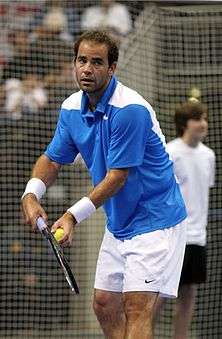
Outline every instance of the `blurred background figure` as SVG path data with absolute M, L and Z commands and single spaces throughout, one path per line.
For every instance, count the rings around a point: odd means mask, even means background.
M 45 104 L 47 100 L 47 96 L 42 84 L 38 81 L 38 77 L 36 73 L 36 67 L 33 67 L 32 53 L 30 48 L 29 33 L 27 27 L 15 24 L 16 25 L 11 26 L 8 33 L 8 40 L 12 47 L 12 52 L 11 56 L 7 61 L 2 68 L 1 85 L 0 89 L 1 95 L 1 106 L 7 118 L 14 119 L 20 119 L 24 110 L 30 110 L 31 113 L 38 113 L 38 108 L 42 108 Z
M 39 112 L 40 109 L 44 108 L 47 102 L 47 95 L 45 90 L 42 85 L 38 80 L 37 76 L 33 74 L 28 74 L 22 81 L 18 79 L 7 79 L 5 83 L 5 91 L 6 95 L 5 102 L 5 109 L 7 114 L 9 118 L 16 119 L 22 119 L 23 114 L 29 114 L 27 115 L 40 113 Z
M 44 2 L 39 11 L 37 11 L 30 23 L 30 31 L 35 32 L 36 29 L 41 26 L 43 22 L 49 20 L 50 16 L 56 18 L 57 15 L 60 22 L 63 17 L 63 27 L 60 33 L 60 37 L 66 40 L 73 41 L 77 38 L 80 33 L 80 20 L 82 12 L 82 6 L 85 4 L 80 4 L 80 0 L 71 0 L 67 1 L 59 0 L 50 0 Z M 58 23 L 55 19 L 55 25 Z
M 43 77 L 53 72 L 59 73 L 61 68 L 61 64 L 66 60 L 72 60 L 72 50 L 73 46 L 72 42 L 68 41 L 63 37 L 61 33 L 63 32 L 67 22 L 65 17 L 62 13 L 58 11 L 54 11 L 46 15 L 42 22 L 42 24 L 35 29 L 34 35 L 32 35 L 32 42 L 30 46 L 31 52 L 32 63 L 32 67 L 36 69 L 36 73 Z
M 31 22 L 31 26 L 34 25 L 31 36 L 33 40 L 37 34 L 37 36 L 39 35 L 39 31 L 43 30 L 43 27 L 47 30 L 56 32 L 61 40 L 66 40 L 71 42 L 72 38 L 68 31 L 68 20 L 65 13 L 63 8 L 59 6 L 58 7 L 55 1 L 55 4 L 50 7 L 47 8 L 47 12 L 41 15 L 41 21 L 39 17 L 38 20 L 35 24 Z
M 55 115 L 61 102 L 66 96 L 70 95 L 74 92 L 79 90 L 79 89 L 74 77 L 74 67 L 73 62 L 68 60 L 68 61 L 61 62 L 61 68 L 59 73 L 55 72 L 53 72 L 44 77 L 44 81 L 45 89 L 46 87 L 48 93 L 50 93 L 48 102 L 48 106 L 47 108 L 50 113 L 50 114 Z
M 86 8 L 82 15 L 81 26 L 83 30 L 91 29 L 96 28 L 101 28 L 103 27 L 110 30 L 113 34 L 121 40 L 132 30 L 132 19 L 129 11 L 126 5 L 117 2 L 113 0 L 101 0 L 100 5 L 92 6 Z
M 5 63 L 2 68 L 1 77 L 1 84 L 5 82 L 8 79 L 14 78 L 22 80 L 25 75 L 31 71 L 30 51 L 29 32 L 26 26 L 21 27 L 20 25 L 14 24 L 9 29 L 7 33 L 8 41 L 11 47 L 11 55 Z
M 197 284 L 206 282 L 207 273 L 206 246 L 206 230 L 208 218 L 208 207 L 209 189 L 214 185 L 215 169 L 215 156 L 214 151 L 202 143 L 207 135 L 208 126 L 207 117 L 207 107 L 199 102 L 200 94 L 200 90 L 196 89 L 191 91 L 192 97 L 186 102 L 182 104 L 176 109 L 175 116 L 175 121 L 177 138 L 167 144 L 167 149 L 174 162 L 175 173 L 178 179 L 185 202 L 188 214 L 187 221 L 187 242 L 179 289 L 174 321 L 174 339 L 187 339 L 195 305 L 195 300 L 197 289 Z M 160 300 L 157 313 L 158 313 L 164 300 Z

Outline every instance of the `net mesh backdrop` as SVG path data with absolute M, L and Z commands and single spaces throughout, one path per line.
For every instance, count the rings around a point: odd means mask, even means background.
M 96 260 L 104 226 L 104 217 L 101 209 L 76 229 L 73 247 L 64 250 L 80 287 L 80 295 L 74 295 L 69 288 L 49 249 L 40 234 L 33 234 L 22 220 L 20 209 L 20 199 L 30 175 L 31 169 L 38 156 L 43 152 L 53 133 L 62 101 L 72 93 L 78 90 L 74 79 L 72 66 L 73 52 L 73 43 L 89 21 L 82 22 L 82 18 L 87 18 L 86 11 L 89 6 L 100 5 L 100 1 L 0 1 L 0 24 L 1 28 L 0 49 L 0 156 L 1 180 L 0 201 L 0 338 L 83 338 L 103 338 L 91 306 Z M 221 139 L 222 117 L 221 113 L 222 63 L 222 4 L 202 4 L 162 2 L 143 2 L 119 1 L 127 10 L 124 29 L 117 26 L 120 21 L 123 27 L 124 20 L 119 17 L 116 23 L 100 22 L 104 27 L 109 25 L 111 33 L 120 40 L 120 59 L 117 73 L 120 80 L 139 92 L 153 105 L 167 141 L 175 137 L 173 118 L 176 105 L 184 101 L 191 95 L 197 97 L 209 107 L 209 133 L 206 143 L 216 152 L 216 185 L 211 191 L 207 242 L 208 260 L 208 278 L 206 283 L 199 286 L 195 311 L 190 332 L 190 339 L 200 338 L 219 339 L 222 335 L 222 289 L 221 285 L 222 275 L 222 179 Z M 91 185 L 87 171 L 80 158 L 73 165 L 63 167 L 56 182 L 47 192 L 42 200 L 51 224 L 71 205 L 89 192 Z M 156 328 L 156 338 L 172 338 L 173 300 L 165 304 Z

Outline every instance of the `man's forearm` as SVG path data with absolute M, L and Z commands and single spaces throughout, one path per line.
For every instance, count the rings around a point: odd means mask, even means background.
M 105 177 L 93 190 L 88 196 L 89 197 L 84 197 L 77 202 L 67 210 L 67 213 L 72 215 L 74 224 L 79 223 L 90 216 L 98 208 L 105 203 L 105 201 L 111 197 L 121 189 L 125 182 L 127 178 L 128 174 L 128 169 L 112 169 L 107 173 Z
M 39 201 L 45 193 L 46 192 L 46 188 L 53 184 L 58 175 L 58 172 L 61 166 L 58 164 L 52 161 L 44 155 L 42 155 L 37 161 L 33 169 L 31 178 L 27 183 L 25 190 L 21 198 L 23 201 L 23 198 L 27 196 L 27 195 L 30 196 L 30 194 L 35 195 L 35 196 Z
M 61 165 L 51 161 L 49 158 L 44 155 L 42 155 L 37 161 L 32 171 L 32 178 L 38 178 L 43 181 L 46 186 L 47 187 L 51 186 L 56 179 L 58 175 L 59 170 L 61 166 Z
M 116 169 L 108 172 L 106 176 L 93 190 L 89 195 L 90 200 L 92 201 L 96 208 L 97 208 L 104 204 L 104 202 L 115 194 L 121 189 L 125 182 L 127 178 L 128 174 L 128 170 L 126 169 Z

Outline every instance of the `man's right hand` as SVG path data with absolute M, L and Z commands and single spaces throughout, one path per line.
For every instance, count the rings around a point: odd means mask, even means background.
M 22 210 L 25 221 L 26 224 L 32 226 L 33 231 L 36 231 L 37 227 L 36 222 L 37 219 L 40 215 L 46 222 L 48 218 L 47 215 L 42 207 L 36 197 L 33 193 L 27 193 L 23 198 L 21 203 L 22 207 Z

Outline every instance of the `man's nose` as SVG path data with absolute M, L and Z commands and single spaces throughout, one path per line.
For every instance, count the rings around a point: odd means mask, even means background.
M 84 66 L 84 73 L 86 73 L 87 74 L 92 72 L 92 66 L 90 62 L 87 62 Z

